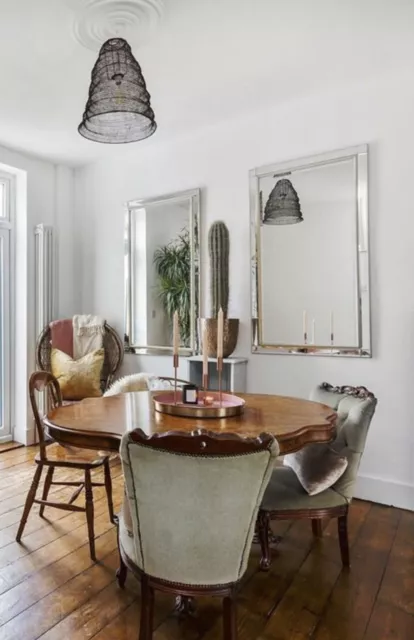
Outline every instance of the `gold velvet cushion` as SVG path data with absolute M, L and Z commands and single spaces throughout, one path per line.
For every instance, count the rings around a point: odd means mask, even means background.
M 348 465 L 348 458 L 339 454 L 329 446 L 321 444 L 311 444 L 296 453 L 286 455 L 284 458 L 284 465 L 290 467 L 295 473 L 300 483 L 308 494 L 313 496 L 318 494 L 333 486 L 344 473 Z
M 58 380 L 64 400 L 81 400 L 88 397 L 98 397 L 102 395 L 100 384 L 101 382 L 101 373 L 104 361 L 104 348 L 98 349 L 84 356 L 78 360 L 74 360 L 67 354 L 53 347 L 51 355 L 51 365 L 52 373 Z

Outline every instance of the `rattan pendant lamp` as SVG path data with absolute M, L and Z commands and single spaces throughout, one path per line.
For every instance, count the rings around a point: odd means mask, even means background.
M 132 54 L 131 48 L 127 41 L 122 38 L 111 38 L 104 43 L 100 50 L 99 55 L 92 72 L 89 95 L 82 121 L 78 128 L 79 133 L 84 137 L 92 141 L 111 144 L 118 144 L 134 142 L 145 139 L 153 134 L 157 127 L 154 114 L 150 102 L 150 98 L 140 66 Z
M 289 179 L 284 178 L 279 180 L 272 190 L 266 203 L 264 213 L 263 224 L 270 225 L 280 225 L 295 224 L 303 221 L 299 198 L 297 193 L 292 183 Z

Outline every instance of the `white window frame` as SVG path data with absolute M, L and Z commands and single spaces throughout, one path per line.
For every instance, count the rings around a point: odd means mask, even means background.
M 3 258 L 8 265 L 7 269 L 1 269 L 1 290 L 3 294 L 4 314 L 1 325 L 2 329 L 0 337 L 3 347 L 2 351 L 3 357 L 1 362 L 3 387 L 2 412 L 0 416 L 0 442 L 12 441 L 13 431 L 13 391 L 14 387 L 13 380 L 14 369 L 12 355 L 14 351 L 14 333 L 13 328 L 15 249 L 14 243 L 15 239 L 14 225 L 15 217 L 16 189 L 15 176 L 0 170 L 0 182 L 4 187 L 6 217 L 0 216 L 0 240 Z

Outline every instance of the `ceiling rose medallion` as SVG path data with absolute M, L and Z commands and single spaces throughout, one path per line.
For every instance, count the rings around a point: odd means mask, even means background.
M 72 30 L 74 38 L 83 46 L 93 51 L 98 51 L 103 43 L 111 38 L 121 36 L 133 44 L 144 44 L 152 34 L 162 19 L 164 12 L 164 0 L 68 0 L 70 6 L 75 12 L 75 16 Z
M 150 102 L 150 98 L 140 66 L 132 53 L 129 42 L 141 45 L 151 34 L 162 18 L 164 10 L 164 0 L 67 0 L 76 15 L 73 24 L 73 37 L 83 46 L 94 51 L 99 50 L 99 56 L 92 71 L 89 95 L 81 123 L 77 129 L 83 137 L 96 142 L 116 144 L 139 141 L 152 135 L 156 129 L 155 117 Z

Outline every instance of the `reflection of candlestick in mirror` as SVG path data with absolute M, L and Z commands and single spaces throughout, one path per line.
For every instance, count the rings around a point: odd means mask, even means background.
M 332 310 L 330 313 L 330 334 L 331 346 L 333 346 L 334 342 L 334 314 Z
M 305 309 L 303 312 L 303 330 L 304 344 L 307 344 L 307 313 Z
M 217 358 L 223 358 L 223 344 L 224 324 L 224 319 L 223 312 L 222 308 L 219 309 L 217 320 Z

